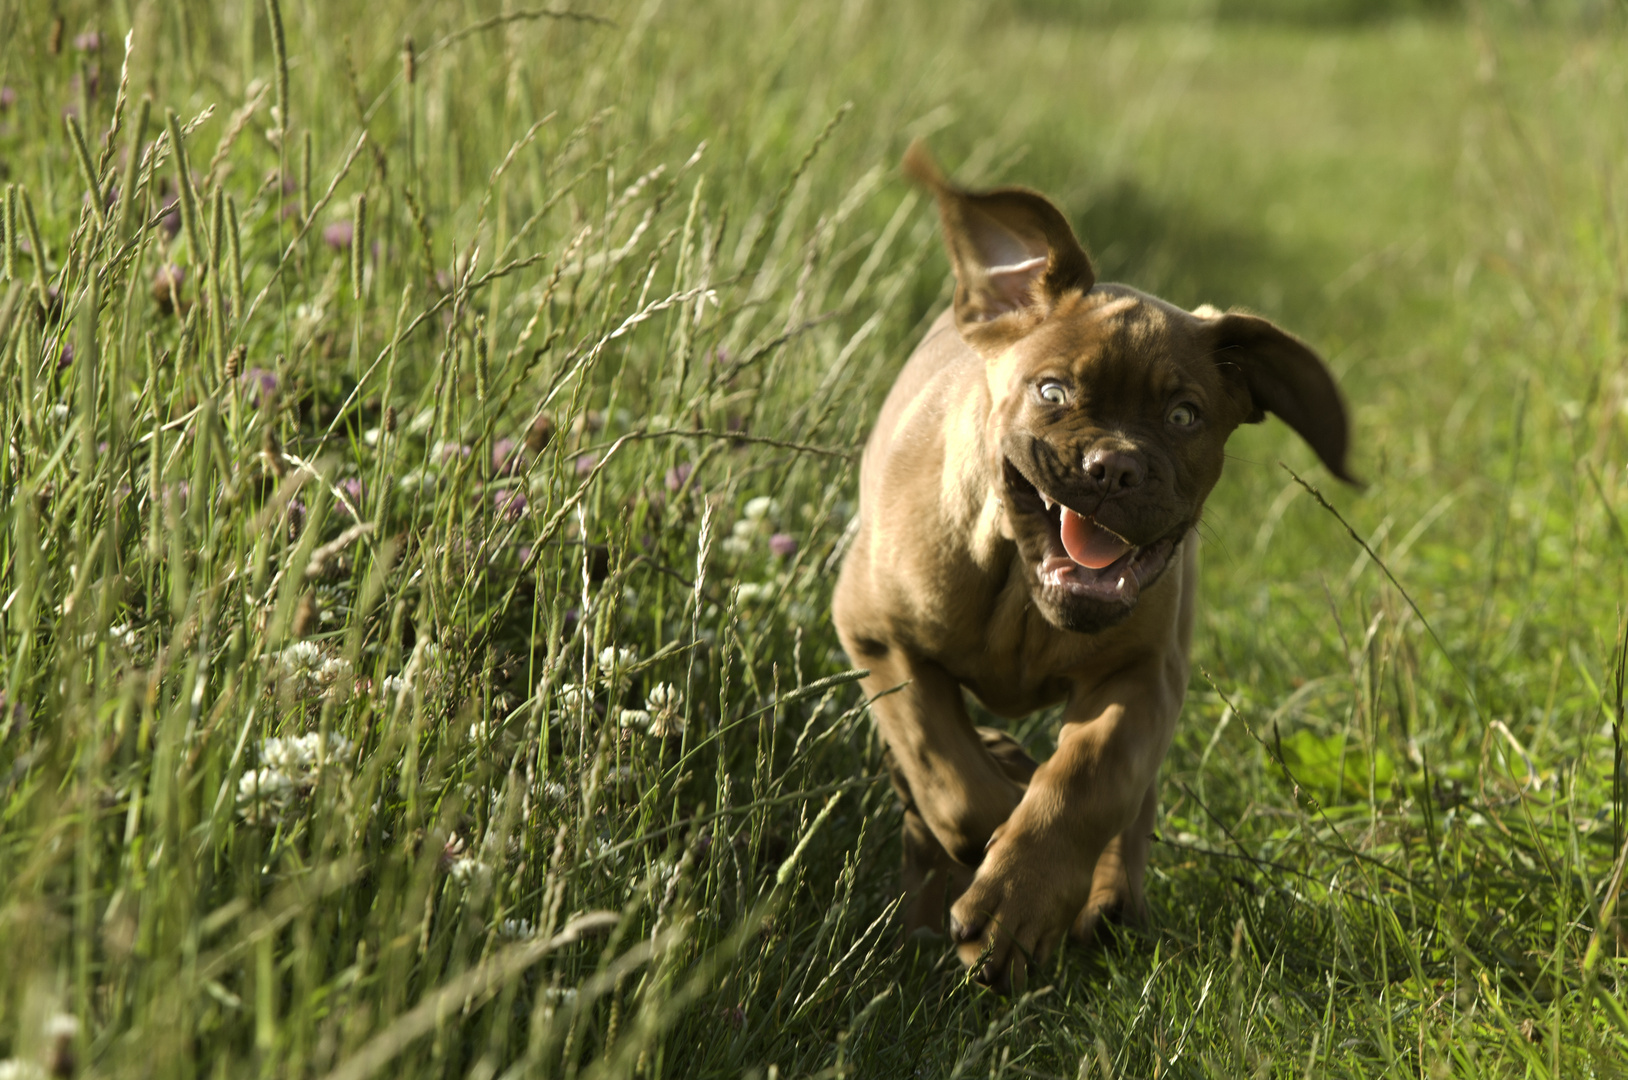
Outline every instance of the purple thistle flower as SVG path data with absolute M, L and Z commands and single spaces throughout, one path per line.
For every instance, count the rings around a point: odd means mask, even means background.
M 335 251 L 341 251 L 349 248 L 354 241 L 354 223 L 347 220 L 333 222 L 323 229 L 323 239 L 325 244 Z
M 494 491 L 493 496 L 494 509 L 502 516 L 510 521 L 518 520 L 525 513 L 527 506 L 526 496 L 521 491 L 514 489 L 503 489 Z
M 584 476 L 592 472 L 597 462 L 598 457 L 597 453 L 589 451 L 578 456 L 575 461 L 575 470 L 578 476 Z
M 774 554 L 782 558 L 789 558 L 797 553 L 799 546 L 797 539 L 789 533 L 777 532 L 769 538 L 769 547 Z
M 683 487 L 693 472 L 695 465 L 691 462 L 683 462 L 667 470 L 664 480 L 665 485 L 669 491 L 677 492 Z

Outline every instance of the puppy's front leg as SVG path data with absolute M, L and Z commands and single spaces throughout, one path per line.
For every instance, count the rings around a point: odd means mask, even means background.
M 892 646 L 883 653 L 850 649 L 872 672 L 861 684 L 873 699 L 872 712 L 916 810 L 945 851 L 963 866 L 974 867 L 981 861 L 988 839 L 1018 804 L 1023 789 L 1007 776 L 987 748 L 967 713 L 960 685 L 936 664 Z
M 999 986 L 1022 986 L 1028 965 L 1043 963 L 1091 898 L 1094 870 L 1106 847 L 1143 817 L 1159 766 L 1169 746 L 1183 694 L 1185 665 L 1154 657 L 1070 698 L 1056 754 L 1036 771 L 1019 805 L 996 831 L 972 884 L 952 908 L 952 930 L 963 962 L 971 965 L 987 952 L 979 978 Z

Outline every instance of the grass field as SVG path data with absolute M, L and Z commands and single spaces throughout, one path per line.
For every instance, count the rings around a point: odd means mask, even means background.
M 0 401 L 0 1076 L 310 1077 L 1610 1077 L 1628 1075 L 1628 925 L 1620 911 L 1628 806 L 1623 756 L 1628 548 L 1628 37 L 1613 5 L 1190 3 L 874 0 L 608 0 L 563 16 L 497 1 L 0 3 L 0 165 L 6 186 Z M 1240 430 L 1207 517 L 1194 683 L 1169 762 L 1150 878 L 1155 929 L 1061 955 L 1021 999 L 968 984 L 947 945 L 897 944 L 897 811 L 868 713 L 826 615 L 868 424 L 909 346 L 950 295 L 933 212 L 895 169 L 916 134 L 964 181 L 1029 183 L 1065 206 L 1107 281 L 1270 315 L 1324 351 L 1353 404 L 1361 492 L 1339 488 L 1280 424 Z M 1042 757 L 1059 718 L 1038 714 L 1015 730 Z

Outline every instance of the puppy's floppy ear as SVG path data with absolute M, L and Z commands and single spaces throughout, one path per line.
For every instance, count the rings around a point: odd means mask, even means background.
M 1211 356 L 1226 375 L 1247 390 L 1249 401 L 1245 422 L 1260 422 L 1268 411 L 1278 416 L 1308 443 L 1331 472 L 1345 482 L 1360 486 L 1360 482 L 1349 472 L 1346 460 L 1349 441 L 1349 418 L 1341 395 L 1330 372 L 1316 353 L 1303 342 L 1263 318 L 1239 312 L 1222 313 L 1206 306 L 1195 311 L 1210 339 Z
M 976 193 L 957 187 L 944 176 L 920 138 L 912 143 L 902 161 L 906 174 L 932 191 L 937 199 L 945 239 L 957 280 L 954 309 L 957 326 L 970 344 L 1002 345 L 1030 330 L 1066 292 L 1087 292 L 1094 283 L 1094 272 L 1065 216 L 1051 203 L 1033 190 L 1011 187 Z

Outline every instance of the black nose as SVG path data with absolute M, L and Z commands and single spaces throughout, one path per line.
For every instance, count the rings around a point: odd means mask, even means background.
M 1082 464 L 1088 480 L 1105 495 L 1111 496 L 1138 486 L 1146 479 L 1146 466 L 1138 455 L 1124 451 L 1097 448 L 1087 453 Z

